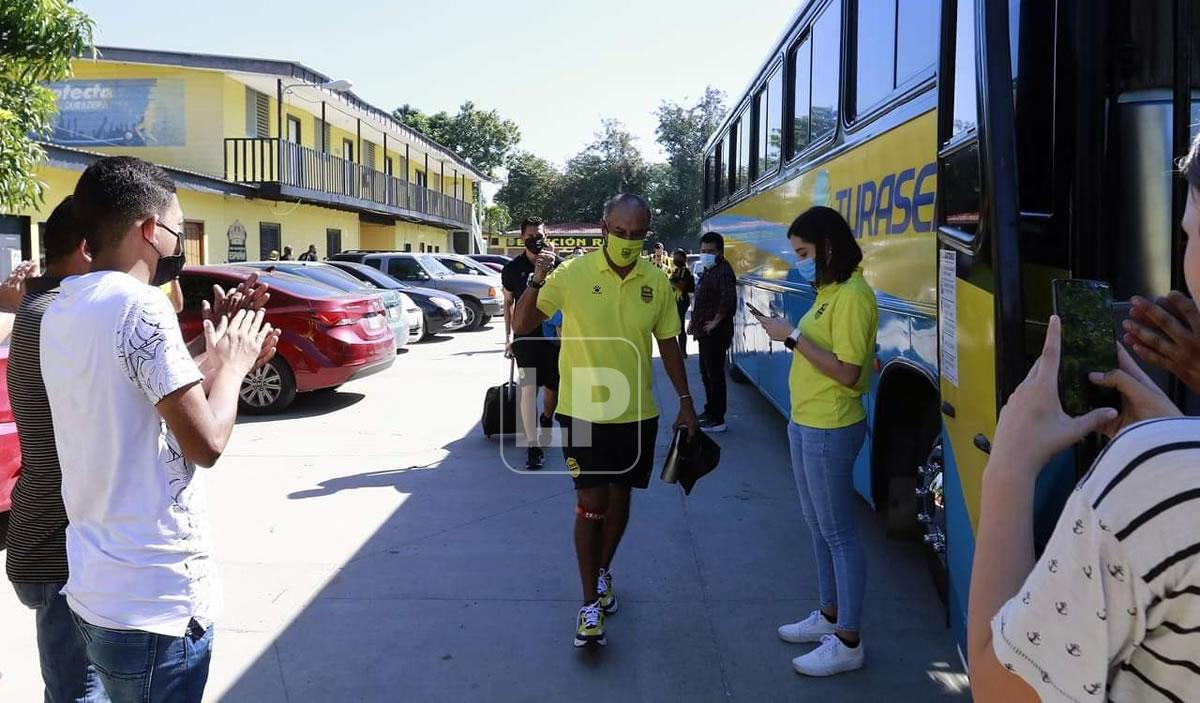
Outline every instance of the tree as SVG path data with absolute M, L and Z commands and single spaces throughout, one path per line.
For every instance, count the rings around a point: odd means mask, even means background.
M 507 231 L 511 225 L 512 220 L 508 210 L 504 205 L 500 204 L 487 205 L 484 209 L 483 226 L 484 231 L 490 233 L 502 233 Z
M 685 106 L 667 100 L 660 104 L 657 111 L 658 120 L 657 139 L 667 156 L 666 168 L 655 188 L 655 207 L 662 211 L 656 218 L 654 227 L 659 239 L 674 247 L 682 246 L 692 248 L 696 246 L 702 215 L 704 144 L 719 126 L 725 115 L 724 93 L 709 86 L 703 96 L 691 106 Z
M 632 192 L 650 197 L 651 171 L 636 144 L 636 138 L 626 130 L 623 124 L 614 119 L 606 119 L 592 143 L 567 162 L 554 208 L 555 219 L 566 221 L 595 222 L 600 218 L 602 205 L 612 195 L 622 192 Z
M 504 206 L 509 213 L 512 222 L 520 222 L 531 216 L 539 216 L 549 220 L 556 219 L 556 213 L 550 212 L 550 207 L 560 186 L 561 175 L 550 162 L 529 152 L 522 151 L 511 156 L 507 162 L 508 177 L 505 183 L 496 194 L 495 199 L 498 204 Z
M 70 6 L 66 0 L 3 0 L 0 4 L 0 211 L 17 211 L 36 204 L 42 197 L 42 186 L 34 176 L 35 168 L 45 155 L 36 140 L 48 135 L 56 108 L 53 93 L 41 82 L 61 80 L 70 75 L 70 59 L 81 55 L 91 46 L 93 23 L 86 14 Z
M 495 110 L 484 111 L 479 109 L 470 101 L 465 101 L 454 116 L 443 111 L 427 116 L 418 109 L 406 104 L 394 110 L 393 115 L 396 119 L 442 144 L 472 164 L 490 177 L 494 175 L 495 168 L 501 167 L 520 140 L 520 131 L 515 122 L 505 119 Z

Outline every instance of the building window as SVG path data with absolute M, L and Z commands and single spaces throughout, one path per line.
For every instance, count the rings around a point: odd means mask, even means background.
M 270 101 L 267 95 L 251 88 L 246 87 L 246 128 L 247 136 L 251 138 L 266 138 L 270 136 Z
M 932 75 L 937 54 L 940 4 L 937 0 L 857 0 L 857 18 L 855 79 L 856 83 L 855 96 L 856 115 L 862 115 L 883 101 L 896 90 L 912 82 Z
M 316 133 L 317 145 L 317 149 L 323 153 L 328 153 L 330 141 L 330 125 L 318 118 L 316 121 L 317 128 Z
M 281 225 L 277 223 L 260 222 L 260 260 L 267 260 L 272 251 L 279 252 L 281 249 Z
M 327 253 L 326 258 L 330 258 L 342 251 L 342 232 L 340 229 L 326 228 L 326 245 Z
M 412 251 L 412 244 L 410 243 L 406 243 L 405 242 L 403 251 L 406 252 L 411 253 Z
M 389 176 L 393 176 L 394 170 L 394 161 L 391 156 L 387 156 L 384 160 L 384 173 Z
M 424 188 L 428 188 L 428 177 L 426 172 L 422 171 L 416 171 L 416 183 L 419 187 Z
M 289 115 L 287 118 L 287 140 L 294 144 L 302 144 L 301 123 L 299 118 Z
M 362 141 L 362 164 L 370 168 L 375 168 L 376 145 L 369 141 Z

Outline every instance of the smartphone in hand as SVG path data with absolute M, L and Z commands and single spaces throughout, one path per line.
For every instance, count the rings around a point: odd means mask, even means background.
M 1110 285 L 1104 282 L 1080 279 L 1056 279 L 1052 283 L 1054 313 L 1061 319 L 1062 338 L 1058 385 L 1060 400 L 1065 413 L 1077 417 L 1100 407 L 1120 408 L 1120 396 L 1115 390 L 1096 386 L 1087 378 L 1090 372 L 1106 372 L 1118 367 Z
M 758 309 L 752 304 L 747 302 L 746 305 L 750 312 L 754 315 L 758 317 L 769 318 L 770 316 L 764 313 Z

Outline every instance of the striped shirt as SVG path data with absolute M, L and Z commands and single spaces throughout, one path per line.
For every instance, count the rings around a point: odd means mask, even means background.
M 1166 418 L 1135 425 L 1111 442 L 1069 498 L 1047 548 L 1018 593 L 1004 605 L 992 622 L 994 650 L 1000 662 L 1037 691 L 1043 701 L 1200 701 L 1200 487 L 1200 418 Z
M 65 583 L 69 577 L 64 533 L 68 522 L 61 494 L 61 475 L 50 408 L 40 366 L 40 326 L 44 312 L 58 294 L 59 278 L 42 277 L 27 282 L 27 292 L 16 315 L 11 339 L 7 382 L 21 450 L 21 473 L 13 491 L 6 564 L 8 580 L 20 583 Z

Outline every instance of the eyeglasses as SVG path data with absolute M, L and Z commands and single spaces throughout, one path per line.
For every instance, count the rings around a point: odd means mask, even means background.
M 176 231 L 159 221 L 156 221 L 156 226 L 160 227 L 177 237 L 177 238 L 182 239 L 183 235 L 179 232 Z

